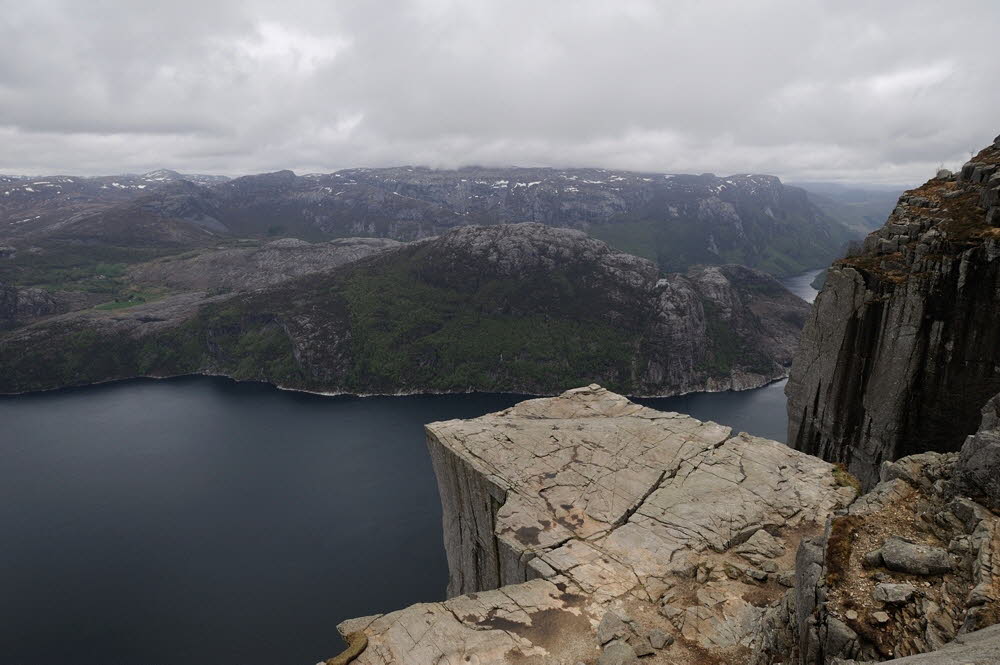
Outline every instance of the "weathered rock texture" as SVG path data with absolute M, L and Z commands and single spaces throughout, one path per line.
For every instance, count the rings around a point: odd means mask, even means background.
M 994 665 L 1000 662 L 1000 626 L 992 626 L 975 632 L 961 635 L 949 644 L 934 652 L 885 661 L 885 665 Z M 844 660 L 839 665 L 864 665 L 852 660 Z
M 781 600 L 792 583 L 795 552 L 801 538 L 820 535 L 827 517 L 855 497 L 854 489 L 839 485 L 831 465 L 772 441 L 734 433 L 729 428 L 643 407 L 595 385 L 551 398 L 530 400 L 504 411 L 472 420 L 435 423 L 427 427 L 428 445 L 440 486 L 450 576 L 448 601 L 415 606 L 378 617 L 348 622 L 339 628 L 345 635 L 362 629 L 370 642 L 358 664 L 520 663 L 632 662 L 633 655 L 649 663 L 740 662 L 759 650 L 766 639 L 763 620 L 768 606 Z
M 787 661 L 789 652 L 803 665 L 832 664 L 844 659 L 878 661 L 935 651 L 956 638 L 992 625 L 1000 619 L 1000 579 L 994 571 L 1000 570 L 1000 521 L 991 511 L 959 494 L 955 476 L 957 455 L 928 452 L 883 465 L 880 484 L 832 519 L 822 537 L 804 540 L 798 552 L 796 583 L 789 599 L 771 610 L 769 641 L 758 663 Z M 944 654 L 915 662 L 952 663 Z M 993 653 L 999 647 L 995 638 L 991 639 Z
M 1000 389 L 1000 326 L 995 325 L 1000 294 L 1000 146 L 987 147 L 955 177 L 945 173 L 903 196 L 884 227 L 867 238 L 861 253 L 833 264 L 804 329 L 788 385 L 789 441 L 795 448 L 844 464 L 869 488 L 876 482 L 880 463 L 923 451 L 956 452 L 979 424 L 979 408 Z
M 983 409 L 980 427 L 977 433 L 968 437 L 962 448 L 956 474 L 960 488 L 994 511 L 1000 511 L 1000 394 L 991 399 Z

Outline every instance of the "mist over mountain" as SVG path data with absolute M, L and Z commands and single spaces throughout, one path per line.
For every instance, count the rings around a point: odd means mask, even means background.
M 789 184 L 807 190 L 811 201 L 827 214 L 859 233 L 866 234 L 880 227 L 893 208 L 906 187 L 850 185 L 836 183 L 806 182 Z

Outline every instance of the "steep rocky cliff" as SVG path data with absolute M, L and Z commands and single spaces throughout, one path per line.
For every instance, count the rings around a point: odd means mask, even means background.
M 868 237 L 861 252 L 833 264 L 806 325 L 788 383 L 789 441 L 795 448 L 844 464 L 869 487 L 875 483 L 881 462 L 924 451 L 958 451 L 965 437 L 976 429 L 982 404 L 1000 390 L 1000 326 L 995 325 L 1000 296 L 1000 152 L 1000 137 L 954 175 L 946 172 L 902 196 L 885 226 Z
M 338 628 L 353 646 L 347 653 L 360 664 L 478 663 L 482 665 L 636 665 L 641 662 L 677 665 L 843 665 L 881 661 L 935 665 L 996 665 L 1000 634 L 994 626 L 1000 618 L 1000 518 L 986 507 L 1000 500 L 997 485 L 982 486 L 982 477 L 1000 475 L 1000 457 L 981 454 L 999 439 L 993 417 L 967 443 L 968 455 L 925 453 L 882 465 L 879 485 L 858 498 L 854 480 L 840 468 L 777 443 L 730 431 L 727 427 L 677 414 L 656 412 L 593 385 L 550 398 L 530 400 L 494 414 L 427 425 L 427 443 L 439 484 L 450 574 L 447 600 L 343 622 Z M 979 503 L 963 495 L 974 484 Z
M 450 576 L 448 601 L 417 605 L 384 615 L 348 621 L 339 627 L 343 634 L 362 634 L 368 645 L 355 662 L 359 665 L 458 663 L 545 665 L 585 663 L 637 663 L 685 665 L 746 662 L 765 640 L 760 620 L 769 605 L 780 600 L 792 582 L 796 547 L 802 538 L 821 535 L 826 517 L 855 497 L 854 489 L 839 485 L 833 466 L 774 442 L 732 432 L 728 427 L 643 407 L 594 385 L 554 397 L 523 402 L 510 409 L 472 420 L 435 423 L 427 427 L 428 444 L 441 492 Z
M 191 291 L 129 308 L 82 311 L 55 317 L 5 334 L 0 345 L 0 392 L 16 392 L 140 376 L 161 376 L 205 372 L 324 392 L 380 393 L 483 390 L 555 393 L 565 386 L 597 380 L 637 395 L 756 387 L 785 375 L 808 306 L 763 273 L 735 265 L 694 268 L 686 274 L 661 273 L 652 262 L 616 251 L 578 231 L 525 224 L 460 228 L 442 237 L 386 249 L 363 259 L 256 290 L 231 293 Z M 133 272 L 145 280 L 169 279 L 168 286 L 226 280 L 228 284 L 267 282 L 253 272 L 259 261 L 278 261 L 273 272 L 283 273 L 281 257 L 288 251 L 305 252 L 322 263 L 334 249 L 270 247 L 236 252 L 220 265 L 217 255 L 153 263 Z M 296 271 L 310 262 L 298 261 Z

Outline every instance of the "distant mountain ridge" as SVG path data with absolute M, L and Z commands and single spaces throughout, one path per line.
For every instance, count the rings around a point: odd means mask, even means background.
M 777 177 L 760 175 L 719 176 L 642 173 L 601 169 L 512 168 L 467 168 L 440 171 L 415 166 L 371 169 L 348 169 L 326 174 L 297 175 L 284 171 L 232 178 L 184 175 L 164 169 L 137 176 L 0 178 L 0 243 L 25 248 L 52 242 L 96 243 L 123 246 L 195 247 L 231 237 L 295 237 L 310 241 L 363 236 L 407 241 L 434 236 L 460 226 L 531 222 L 586 231 L 620 249 L 655 260 L 663 270 L 684 270 L 693 265 L 740 263 L 781 276 L 828 264 L 857 233 L 816 207 L 803 190 L 783 185 Z

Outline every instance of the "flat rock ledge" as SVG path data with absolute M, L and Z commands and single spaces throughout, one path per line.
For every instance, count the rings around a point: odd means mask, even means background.
M 660 663 L 748 662 L 764 640 L 766 607 L 779 603 L 794 582 L 795 554 L 801 539 L 821 536 L 828 517 L 855 499 L 855 490 L 838 484 L 832 465 L 773 441 L 735 433 L 728 427 L 638 405 L 595 384 L 554 397 L 526 401 L 506 410 L 474 419 L 439 422 L 426 426 L 427 440 L 439 485 L 450 574 L 447 601 L 415 605 L 392 613 L 346 621 L 337 627 L 343 636 L 363 632 L 369 644 L 354 662 L 360 665 L 402 665 Z

